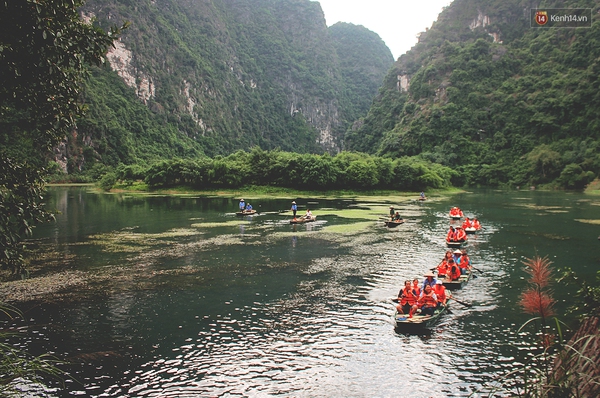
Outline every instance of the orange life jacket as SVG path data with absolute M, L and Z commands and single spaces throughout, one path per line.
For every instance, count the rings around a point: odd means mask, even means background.
M 448 268 L 448 264 L 447 260 L 444 259 L 437 268 L 438 272 L 438 275 L 446 275 L 447 273 Z
M 473 227 L 475 227 L 478 231 L 481 227 L 481 225 L 479 221 L 477 220 L 473 222 Z
M 454 241 L 456 238 L 456 230 L 450 230 L 447 235 L 446 241 Z
M 465 240 L 466 236 L 466 232 L 462 229 L 458 229 L 456 233 L 456 237 L 455 237 L 457 241 L 460 241 Z
M 419 306 L 422 307 L 429 308 L 438 306 L 437 305 L 437 301 L 433 296 L 433 291 L 429 294 L 423 293 L 419 299 L 418 302 Z
M 436 285 L 433 290 L 437 297 L 437 300 L 440 302 L 444 302 L 446 298 L 446 287 L 441 284 L 436 284 Z
M 418 297 L 419 297 L 421 293 L 421 288 L 417 285 L 418 286 L 413 285 L 413 290 L 415 293 L 417 298 Z
M 472 225 L 471 221 L 468 220 L 464 220 L 466 221 L 462 224 L 462 228 L 465 229 L 472 226 Z
M 411 286 L 410 288 L 404 288 L 403 291 L 401 299 L 399 303 L 400 305 L 404 305 L 408 304 L 412 305 L 416 304 L 417 300 L 417 298 L 414 294 Z
M 457 265 L 455 265 L 451 267 L 449 274 L 450 280 L 455 281 L 453 280 L 458 280 L 461 275 L 460 267 Z

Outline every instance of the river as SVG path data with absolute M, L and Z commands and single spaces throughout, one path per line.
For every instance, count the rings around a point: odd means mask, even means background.
M 148 397 L 398 397 L 459 397 L 482 394 L 486 385 L 522 364 L 528 354 L 527 337 L 516 332 L 529 317 L 518 306 L 519 294 L 527 283 L 522 261 L 536 255 L 549 257 L 555 268 L 570 266 L 582 277 L 591 278 L 599 268 L 598 246 L 600 199 L 579 193 L 481 190 L 434 198 L 426 202 L 372 199 L 350 200 L 297 199 L 301 213 L 308 207 L 317 215 L 317 222 L 290 226 L 289 199 L 247 199 L 260 213 L 253 217 L 236 217 L 237 199 L 99 194 L 83 188 L 55 187 L 48 192 L 48 208 L 59 210 L 55 223 L 36 228 L 35 235 L 40 258 L 52 272 L 62 272 L 74 281 L 71 287 L 52 299 L 34 300 L 19 304 L 26 317 L 13 325 L 22 329 L 18 347 L 39 353 L 48 352 L 69 362 L 64 385 L 54 384 L 49 396 Z M 478 276 L 454 296 L 473 305 L 470 309 L 454 303 L 451 310 L 430 333 L 409 336 L 394 331 L 392 302 L 404 280 L 418 277 L 441 260 L 445 251 L 444 237 L 450 223 L 447 210 L 456 204 L 470 217 L 478 217 L 484 227 L 466 246 Z M 573 319 L 565 313 L 574 289 L 553 285 L 557 314 L 568 323 Z M 393 203 L 408 222 L 390 230 L 377 219 Z

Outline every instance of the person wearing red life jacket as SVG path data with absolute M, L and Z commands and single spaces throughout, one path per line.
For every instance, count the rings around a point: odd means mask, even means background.
M 479 230 L 481 229 L 481 225 L 477 218 L 474 218 L 472 224 L 473 227 L 477 229 L 475 230 Z
M 456 231 L 454 227 L 452 226 L 450 226 L 450 228 L 447 234 L 446 240 L 449 242 L 453 242 L 456 241 Z
M 455 260 L 451 260 L 450 259 L 449 264 L 450 269 L 446 276 L 450 281 L 454 281 L 459 279 L 461 275 L 461 271 L 459 266 L 453 261 Z
M 413 290 L 416 296 L 419 297 L 421 293 L 421 290 L 419 280 L 415 278 L 413 281 Z
M 447 300 L 448 298 L 446 294 L 446 288 L 441 280 L 437 280 L 436 284 L 433 289 L 438 301 L 438 307 L 441 306 L 446 306 Z
M 463 228 L 459 227 L 456 227 L 456 231 L 455 240 L 458 242 L 465 241 L 466 239 L 466 233 Z
M 467 254 L 467 250 L 463 250 L 460 257 L 457 262 L 461 270 L 461 274 L 465 275 L 472 268 L 471 265 L 471 261 Z
M 418 300 L 417 299 L 417 304 L 413 307 L 412 312 L 414 312 L 417 308 L 421 309 L 421 314 L 426 315 L 433 316 L 434 312 L 437 307 L 437 301 L 438 303 L 437 297 L 433 291 L 432 287 L 430 285 L 426 285 Z
M 448 261 L 445 257 L 437 267 L 438 277 L 444 277 L 446 274 L 447 276 L 448 269 L 449 271 Z
M 407 280 L 404 287 L 400 291 L 398 295 L 398 303 L 397 307 L 398 313 L 404 314 L 409 313 L 414 305 L 416 305 L 418 297 L 415 293 L 409 280 Z
M 439 277 L 444 276 L 446 275 L 448 267 L 448 260 L 452 259 L 453 258 L 452 253 L 449 249 L 445 253 L 443 260 L 439 263 L 437 267 L 438 275 Z
M 452 252 L 449 250 L 448 250 L 445 252 L 444 259 L 447 261 L 451 259 L 452 257 L 453 259 L 452 255 Z
M 472 224 L 468 216 L 463 223 L 462 226 L 463 230 L 464 229 L 468 228 L 472 226 Z

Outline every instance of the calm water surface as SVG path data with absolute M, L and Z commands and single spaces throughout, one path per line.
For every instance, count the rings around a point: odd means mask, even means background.
M 308 205 L 319 218 L 315 223 L 294 226 L 278 211 L 288 209 L 290 200 L 249 200 L 262 214 L 249 218 L 236 218 L 237 200 L 169 197 L 139 197 L 90 193 L 83 188 L 52 188 L 48 206 L 60 211 L 55 224 L 36 229 L 41 250 L 49 252 L 48 264 L 91 278 L 91 288 L 74 287 L 68 296 L 49 303 L 24 303 L 27 319 L 19 324 L 29 337 L 20 345 L 34 352 L 50 352 L 69 361 L 70 378 L 50 396 L 147 397 L 271 397 L 465 397 L 524 360 L 526 354 L 516 330 L 529 318 L 517 308 L 518 294 L 526 284 L 521 260 L 537 255 L 548 256 L 556 267 L 570 266 L 583 277 L 591 277 L 599 267 L 599 226 L 577 220 L 600 220 L 600 198 L 570 193 L 477 191 L 420 203 L 400 203 L 399 210 L 409 221 L 395 229 L 387 229 L 379 222 L 336 216 L 333 210 L 374 205 L 350 201 L 298 200 L 302 211 Z M 445 251 L 444 238 L 449 225 L 447 210 L 457 204 L 469 217 L 477 216 L 485 227 L 466 246 L 475 267 L 484 272 L 454 296 L 475 305 L 469 309 L 454 303 L 452 310 L 431 333 L 420 335 L 396 334 L 392 321 L 394 297 L 405 279 L 419 277 L 440 261 Z M 555 285 L 559 313 L 564 313 L 571 291 Z

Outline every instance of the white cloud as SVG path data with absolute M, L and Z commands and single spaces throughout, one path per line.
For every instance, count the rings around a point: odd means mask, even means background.
M 444 7 L 450 4 L 452 0 L 318 0 L 324 12 L 327 25 L 330 26 L 341 21 L 363 26 L 377 33 L 391 50 L 395 59 L 407 51 L 417 43 L 417 34 L 430 27 Z

